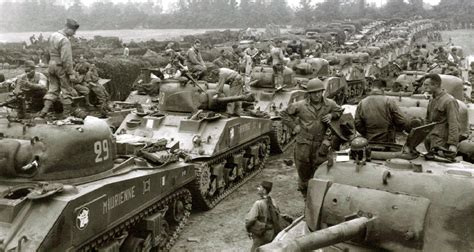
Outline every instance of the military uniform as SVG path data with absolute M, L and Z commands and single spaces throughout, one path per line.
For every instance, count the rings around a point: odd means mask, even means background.
M 34 72 L 36 73 L 30 78 L 27 74 L 23 74 L 17 77 L 14 90 L 13 91 L 13 95 L 16 96 L 20 95 L 24 95 L 25 101 L 28 108 L 34 111 L 38 111 L 41 110 L 43 103 L 43 98 L 46 93 L 47 89 L 48 79 L 44 74 L 38 72 Z
M 189 70 L 199 76 L 201 76 L 206 70 L 207 69 L 201 55 L 200 51 L 196 48 L 195 47 L 191 47 L 187 52 L 187 59 L 186 63 L 188 67 Z
M 430 150 L 435 147 L 448 148 L 450 144 L 457 146 L 459 142 L 460 133 L 459 110 L 459 105 L 456 99 L 444 91 L 443 91 L 438 95 L 433 97 L 428 106 L 427 115 L 427 123 L 436 122 L 440 123 L 433 127 L 433 129 L 427 137 L 425 141 L 426 150 Z
M 370 96 L 365 98 L 358 104 L 355 117 L 355 122 L 356 130 L 365 138 L 370 142 L 374 142 L 395 143 L 395 135 L 397 127 L 402 128 L 408 131 L 410 130 L 409 123 L 404 116 L 394 101 L 383 95 L 383 92 L 379 90 L 375 90 L 370 93 Z
M 251 233 L 251 235 L 253 242 L 252 246 L 251 251 L 256 251 L 257 248 L 261 246 L 271 242 L 276 235 L 277 231 L 274 226 L 272 217 L 270 212 L 269 203 L 270 201 L 272 205 L 271 207 L 277 211 L 278 211 L 274 200 L 270 196 L 266 196 L 265 198 L 257 200 L 253 205 L 251 209 L 247 214 L 245 220 L 246 229 Z M 257 221 L 263 225 L 264 222 L 264 231 L 260 234 L 255 234 L 250 232 L 256 223 Z
M 284 57 L 282 49 L 277 47 L 272 47 L 270 51 L 270 52 L 272 59 L 272 65 L 274 73 L 275 83 L 276 88 L 280 88 L 283 87 L 283 79 L 284 61 Z
M 284 123 L 293 130 L 299 123 L 301 130 L 296 137 L 296 143 L 294 151 L 294 158 L 299 177 L 299 189 L 306 195 L 308 180 L 311 179 L 318 166 L 327 160 L 329 146 L 323 143 L 327 143 L 326 134 L 329 126 L 320 119 L 327 114 L 331 114 L 333 120 L 339 118 L 344 110 L 331 99 L 323 98 L 322 102 L 314 106 L 308 97 L 307 99 L 296 102 L 292 104 L 284 111 L 281 114 Z
M 74 74 L 71 44 L 68 38 L 64 32 L 61 30 L 52 34 L 49 39 L 50 54 L 49 69 L 48 67 L 49 77 L 49 81 L 50 81 L 47 94 L 45 95 L 44 99 L 54 101 L 60 99 L 62 103 L 68 105 L 72 104 L 72 97 L 77 96 L 78 94 L 71 84 L 69 76 Z
M 218 73 L 219 79 L 217 89 L 221 93 L 223 92 L 224 84 L 229 84 L 230 88 L 229 96 L 234 96 L 241 95 L 243 88 L 243 79 L 241 75 L 236 71 L 231 69 L 225 68 L 220 68 Z M 239 114 L 242 107 L 241 102 L 235 102 L 227 104 L 227 112 L 230 114 Z

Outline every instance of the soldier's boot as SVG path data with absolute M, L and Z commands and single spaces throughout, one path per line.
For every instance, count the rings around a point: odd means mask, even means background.
M 44 105 L 42 109 L 38 115 L 39 118 L 44 118 L 50 110 L 53 105 L 53 101 L 49 100 L 45 100 L 44 103 Z
M 71 116 L 71 115 L 73 111 L 73 109 L 72 104 L 63 104 L 63 112 L 61 116 L 62 118 L 66 118 L 70 116 Z
M 93 107 L 95 106 L 91 104 L 90 101 L 89 94 L 86 94 L 85 96 L 84 94 L 85 106 L 89 108 Z

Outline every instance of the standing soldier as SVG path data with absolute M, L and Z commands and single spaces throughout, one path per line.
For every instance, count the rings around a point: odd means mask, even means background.
M 305 198 L 309 179 L 312 177 L 318 166 L 328 159 L 328 154 L 331 148 L 327 132 L 329 123 L 333 120 L 337 120 L 341 116 L 343 109 L 332 100 L 324 97 L 323 93 L 325 89 L 323 82 L 316 78 L 309 80 L 307 86 L 307 95 L 306 99 L 293 103 L 284 111 L 281 114 L 284 123 L 290 127 L 296 135 L 296 143 L 294 153 L 294 159 L 299 178 L 299 189 Z
M 441 77 L 437 74 L 427 74 L 423 83 L 423 86 L 428 93 L 432 95 L 432 98 L 429 103 L 427 111 L 427 123 L 437 122 L 437 124 L 426 138 L 425 143 L 426 149 L 431 153 L 437 150 L 448 150 L 452 156 L 456 154 L 460 136 L 459 109 L 459 105 L 456 99 L 441 88 Z
M 395 143 L 395 138 L 396 128 L 402 128 L 408 132 L 410 128 L 408 121 L 402 113 L 396 103 L 392 100 L 384 95 L 383 89 L 384 83 L 380 80 L 376 80 L 372 85 L 372 90 L 369 96 L 360 101 L 356 109 L 355 122 L 356 130 L 365 138 L 370 142 Z
M 273 199 L 269 195 L 272 188 L 272 183 L 268 181 L 263 181 L 257 188 L 257 193 L 260 199 L 255 202 L 245 219 L 245 223 L 246 229 L 249 233 L 253 241 L 251 252 L 254 252 L 259 247 L 271 242 L 276 235 L 280 230 L 278 217 L 279 211 Z
M 44 106 L 39 116 L 44 117 L 50 109 L 55 101 L 60 100 L 63 106 L 63 112 L 64 116 L 68 116 L 71 112 L 72 106 L 72 97 L 77 96 L 77 94 L 70 82 L 71 78 L 74 78 L 73 63 L 72 50 L 69 38 L 73 36 L 79 27 L 79 24 L 74 20 L 68 18 L 64 28 L 52 34 L 49 39 L 49 46 L 50 58 L 48 71 L 49 75 L 49 84 L 47 93 L 44 98 Z
M 283 86 L 283 80 L 284 60 L 284 56 L 283 51 L 281 47 L 281 40 L 276 40 L 275 44 L 276 46 L 275 47 L 271 45 L 270 46 L 270 54 L 272 58 L 272 64 L 274 75 L 274 79 L 275 87 L 280 90 Z

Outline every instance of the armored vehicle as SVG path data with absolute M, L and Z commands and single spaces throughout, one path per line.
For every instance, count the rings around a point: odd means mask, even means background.
M 194 165 L 181 162 L 176 148 L 166 148 L 163 141 L 150 142 L 146 146 L 124 141 L 117 145 L 107 123 L 97 118 L 88 116 L 84 120 L 64 121 L 54 121 L 47 124 L 38 124 L 32 121 L 10 121 L 6 118 L 0 118 L 0 209 L 0 251 L 147 251 L 153 247 L 159 250 L 169 250 L 187 221 L 192 205 L 191 192 L 186 188 L 195 178 Z M 135 155 L 129 151 L 133 149 L 137 150 Z
M 332 166 L 327 163 L 321 165 L 309 183 L 308 193 L 306 201 L 305 214 L 277 236 L 273 242 L 259 248 L 258 251 L 310 251 L 321 249 L 320 251 L 471 251 L 474 245 L 471 214 L 474 206 L 474 200 L 464 194 L 474 189 L 474 182 L 472 178 L 473 164 L 463 162 L 457 163 L 444 163 L 442 158 L 431 161 L 425 160 L 415 149 L 431 129 L 432 125 L 418 127 L 412 131 L 404 148 L 400 146 L 368 145 L 365 139 L 356 138 L 351 145 L 350 155 L 338 155 Z
M 191 185 L 193 197 L 198 207 L 206 209 L 212 208 L 220 201 L 262 169 L 268 155 L 272 125 L 269 119 L 245 116 L 237 117 L 225 117 L 218 112 L 224 111 L 228 103 L 242 101 L 254 101 L 250 95 L 220 97 L 216 89 L 216 84 L 183 84 L 175 80 L 165 80 L 160 83 L 159 108 L 158 112 L 148 114 L 144 113 L 133 113 L 128 115 L 116 133 L 117 143 L 128 142 L 134 142 L 138 144 L 145 144 L 156 141 L 164 136 L 169 145 L 177 144 L 196 166 L 196 174 L 197 178 Z M 228 86 L 226 85 L 223 92 L 228 92 Z

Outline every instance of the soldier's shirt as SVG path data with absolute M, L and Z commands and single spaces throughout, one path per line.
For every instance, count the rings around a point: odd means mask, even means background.
M 272 65 L 283 64 L 284 62 L 284 57 L 283 52 L 281 48 L 273 47 L 270 51 L 271 57 L 272 55 Z
M 436 122 L 440 123 L 436 125 L 428 136 L 431 141 L 431 148 L 435 146 L 446 147 L 446 145 L 457 145 L 459 142 L 460 131 L 459 112 L 459 105 L 456 99 L 444 91 L 443 91 L 438 95 L 433 97 L 430 101 L 428 105 L 427 116 L 427 123 Z
M 62 64 L 62 66 L 65 70 L 68 75 L 73 75 L 73 61 L 71 44 L 69 39 L 65 33 L 61 30 L 51 34 L 49 41 L 49 46 L 51 61 L 55 61 L 58 64 Z
M 34 76 L 30 79 L 26 73 L 19 76 L 17 78 L 16 84 L 13 93 L 18 94 L 22 92 L 22 91 L 33 90 L 37 90 L 42 89 L 46 90 L 47 88 L 47 81 L 48 81 L 47 77 L 43 74 L 39 72 L 35 72 Z M 24 87 L 24 86 L 20 84 L 20 80 L 26 80 L 28 81 L 30 85 L 28 87 Z

